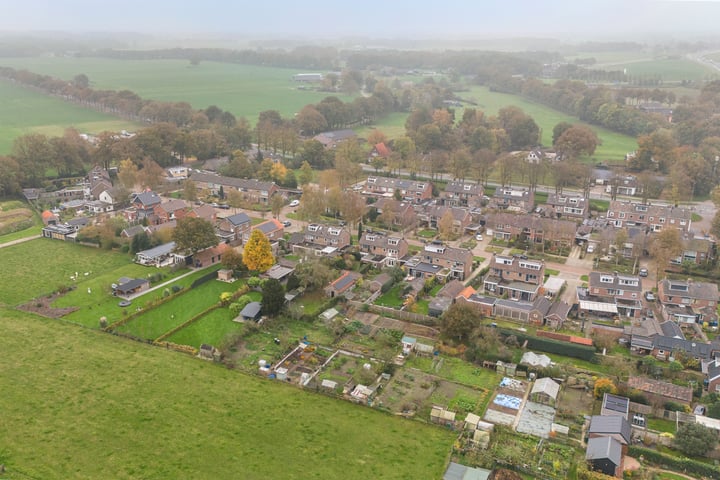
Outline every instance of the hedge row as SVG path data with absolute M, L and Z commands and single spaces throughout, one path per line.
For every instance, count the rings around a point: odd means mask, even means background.
M 103 330 L 108 331 L 113 331 L 129 322 L 137 316 L 147 313 L 148 309 L 153 309 L 163 304 L 172 300 L 178 296 L 188 292 L 190 290 L 182 288 L 166 297 L 161 297 L 157 298 L 147 307 L 137 311 L 108 326 Z
M 563 342 L 545 338 L 540 338 L 530 335 L 525 334 L 516 330 L 509 330 L 501 329 L 500 333 L 503 337 L 516 336 L 520 344 L 523 344 L 526 340 L 528 348 L 548 353 L 553 353 L 589 361 L 595 360 L 595 348 Z
M 643 457 L 645 461 L 680 472 L 693 475 L 716 479 L 720 477 L 720 469 L 712 465 L 685 457 L 677 457 L 669 455 L 650 449 L 637 446 L 630 446 L 628 450 L 629 455 L 636 458 Z
M 217 279 L 217 270 L 210 272 L 194 280 L 190 286 L 191 289 L 199 286 L 213 279 Z

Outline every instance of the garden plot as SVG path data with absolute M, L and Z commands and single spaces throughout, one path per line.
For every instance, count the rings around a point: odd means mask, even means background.
M 415 337 L 423 337 L 434 340 L 438 339 L 439 331 L 431 327 L 416 324 L 383 317 L 379 317 L 375 322 L 374 325 L 381 328 L 391 329 L 403 331 L 407 335 Z
M 329 362 L 317 376 L 315 380 L 316 384 L 321 384 L 322 380 L 330 380 L 336 382 L 339 387 L 343 387 L 342 393 L 349 393 L 350 389 L 356 384 L 369 385 L 373 384 L 379 375 L 374 369 L 379 365 L 364 358 L 346 355 L 339 353 Z M 364 368 L 367 363 L 371 365 L 370 369 Z
M 420 410 L 427 404 L 429 399 L 439 384 L 437 380 L 434 376 L 413 370 L 401 370 L 394 375 L 378 399 L 378 405 L 386 408 L 395 413 L 402 413 L 408 415 L 413 415 Z
M 529 384 L 520 380 L 504 377 L 497 388 L 493 397 L 484 415 L 485 420 L 492 423 L 511 426 L 515 426 L 518 415 L 521 411 L 526 394 L 528 390 Z
M 529 401 L 523 407 L 516 430 L 522 433 L 526 433 L 537 437 L 548 438 L 550 433 L 555 415 L 555 409 L 549 406 Z
M 275 366 L 274 370 L 278 379 L 305 386 L 330 356 L 331 352 L 321 349 L 309 344 L 302 343 L 284 358 Z

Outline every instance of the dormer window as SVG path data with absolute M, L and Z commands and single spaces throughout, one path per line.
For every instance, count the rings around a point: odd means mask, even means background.
M 366 238 L 366 240 L 370 242 L 374 242 L 376 239 L 375 235 L 367 235 Z
M 613 283 L 614 281 L 614 277 L 609 275 L 601 275 L 600 280 L 601 283 Z
M 471 190 L 471 185 L 464 185 L 464 190 L 467 191 Z
M 388 241 L 388 245 L 398 245 L 399 241 L 399 239 L 395 238 L 389 238 Z

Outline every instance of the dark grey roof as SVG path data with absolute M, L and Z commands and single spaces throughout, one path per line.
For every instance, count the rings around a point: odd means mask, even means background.
M 246 305 L 240 313 L 241 316 L 245 318 L 255 319 L 259 315 L 262 306 L 260 302 L 251 302 Z
M 669 337 L 658 335 L 653 340 L 653 344 L 655 348 L 671 352 L 681 350 L 695 357 L 705 359 L 709 359 L 711 354 L 711 345 L 707 343 L 696 342 L 679 338 Z
M 274 182 L 266 182 L 253 179 L 244 179 L 210 174 L 193 172 L 190 178 L 195 182 L 203 182 L 218 185 L 234 187 L 235 188 L 242 191 L 254 190 L 261 191 L 268 191 L 275 185 Z
M 129 237 L 132 237 L 145 231 L 145 228 L 141 225 L 134 225 L 123 230 L 123 233 Z
M 476 294 L 472 294 L 468 299 L 468 301 L 484 304 L 491 305 L 491 306 L 495 304 L 498 299 L 494 297 L 483 296 Z
M 711 362 L 708 366 L 708 372 L 707 376 L 708 380 L 711 380 L 720 377 L 720 361 L 715 361 Z
M 424 273 L 436 273 L 442 269 L 440 265 L 425 263 L 427 262 L 420 262 L 412 268 L 417 271 Z
M 605 393 L 603 400 L 603 408 L 616 412 L 627 414 L 629 410 L 629 398 L 615 395 L 609 393 Z
M 678 295 L 696 299 L 711 300 L 716 300 L 718 297 L 718 287 L 715 283 L 688 281 L 681 281 L 664 279 L 662 282 L 664 292 L 668 294 Z M 678 286 L 685 287 L 680 289 L 672 288 Z
M 269 220 L 255 226 L 255 229 L 259 230 L 265 234 L 269 234 L 283 227 L 277 220 Z
M 143 256 L 149 258 L 153 258 L 162 256 L 170 254 L 175 248 L 175 242 L 169 242 L 144 251 L 138 252 L 137 255 Z
M 68 220 L 66 223 L 69 225 L 77 227 L 80 226 L 84 226 L 88 225 L 89 221 L 89 218 L 85 217 L 79 217 Z
M 545 316 L 555 315 L 559 317 L 564 320 L 567 319 L 567 316 L 572 306 L 563 301 L 558 301 L 554 302 Z
M 590 288 L 607 288 L 620 289 L 633 292 L 640 292 L 642 289 L 642 280 L 640 277 L 631 275 L 592 271 L 589 276 L 589 282 Z M 601 277 L 613 277 L 612 283 L 608 282 L 601 282 Z M 621 281 L 633 281 L 637 282 L 637 285 L 620 284 Z
M 617 466 L 621 464 L 622 460 L 622 444 L 612 437 L 594 437 L 589 439 L 587 443 L 586 458 L 588 460 L 608 459 Z M 624 418 L 615 416 L 607 418 Z
M 605 416 L 597 415 L 591 417 L 590 425 L 588 429 L 588 434 L 605 434 L 609 435 L 618 434 L 629 444 L 631 439 L 631 427 L 628 421 L 624 417 L 618 416 Z
M 242 212 L 226 217 L 226 220 L 234 226 L 238 226 L 244 224 L 252 222 L 250 218 L 246 213 Z
M 462 194 L 469 195 L 482 195 L 484 189 L 482 185 L 474 183 L 457 181 L 452 181 L 447 184 L 444 191 L 449 192 Z
M 674 322 L 670 321 L 665 321 L 659 325 L 663 333 L 663 336 L 670 337 L 677 337 L 682 339 L 686 339 L 679 325 Z
M 126 293 L 130 292 L 143 285 L 150 283 L 145 279 L 134 279 L 117 286 L 116 290 L 120 293 Z
M 495 303 L 496 306 L 500 306 L 512 309 L 526 311 L 530 311 L 534 309 L 534 305 L 532 303 L 520 301 L 516 301 L 508 299 L 497 299 Z
M 544 317 L 550 310 L 552 306 L 552 302 L 546 298 L 542 296 L 538 296 L 533 303 L 534 307 L 541 312 Z
M 358 275 L 354 273 L 350 272 L 346 272 L 334 282 L 333 281 L 332 287 L 338 291 L 342 291 L 352 284 L 358 279 Z
M 154 192 L 150 191 L 148 192 L 134 193 L 132 201 L 140 203 L 146 207 L 154 206 L 161 203 L 161 198 Z

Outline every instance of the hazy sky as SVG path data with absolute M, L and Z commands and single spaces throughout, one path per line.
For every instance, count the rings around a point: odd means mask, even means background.
M 720 19 L 720 1 L 656 0 L 368 0 L 353 1 L 331 0 L 7 0 L 0 0 L 0 31 L 14 31 L 41 30 L 87 32 L 125 32 L 228 33 L 246 36 L 286 37 L 291 36 L 317 37 L 358 36 L 393 38 L 406 36 L 419 37 L 446 37 L 504 35 L 540 35 L 560 38 L 583 37 L 602 37 L 606 34 L 631 33 L 676 33 L 685 32 L 701 34 L 717 31 L 717 24 Z

